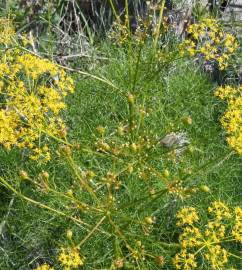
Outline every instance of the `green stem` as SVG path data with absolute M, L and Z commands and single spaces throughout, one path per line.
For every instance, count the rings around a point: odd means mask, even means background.
M 141 57 L 141 54 L 143 46 L 142 43 L 139 48 L 138 56 L 135 68 L 134 80 L 133 83 L 132 92 L 136 91 L 135 90 L 137 79 L 139 68 L 140 61 Z
M 237 258 L 237 259 L 242 260 L 242 257 L 236 255 L 232 253 L 227 253 L 231 256 Z
M 164 9 L 165 5 L 165 0 L 162 0 L 161 6 L 160 9 L 158 24 L 157 23 L 156 29 L 155 38 L 153 46 L 154 52 L 156 51 L 159 37 L 160 35 L 160 30 L 162 22 Z
M 61 192 L 55 190 L 48 186 L 47 188 L 48 190 L 49 191 L 53 193 L 66 199 L 72 201 L 70 202 L 74 202 L 80 205 L 84 208 L 92 210 L 96 212 L 102 213 L 104 211 L 100 210 L 102 209 L 96 208 L 87 204 L 83 203 L 74 197 L 67 196 L 67 195 Z M 41 185 L 40 184 L 36 182 L 31 179 L 28 179 L 28 181 L 29 181 L 33 184 L 40 188 L 41 188 Z
M 77 247 L 79 247 L 83 245 L 92 235 L 98 228 L 103 222 L 106 218 L 106 216 L 103 216 L 100 220 L 93 228 L 80 243 L 79 243 Z
M 130 141 L 131 143 L 133 138 L 133 134 L 134 128 L 133 130 L 134 124 L 134 104 L 129 102 L 129 126 L 131 138 L 130 137 Z
M 24 195 L 20 192 L 19 192 L 11 185 L 4 179 L 1 177 L 0 176 L 0 180 L 4 186 L 10 190 L 14 193 L 19 197 L 31 203 L 36 205 L 41 208 L 48 210 L 60 216 L 63 216 L 74 221 L 79 224 L 84 225 L 88 227 L 90 227 L 90 225 L 86 223 L 81 220 L 74 217 L 72 217 L 68 215 L 63 212 L 50 207 Z
M 138 203 L 143 202 L 148 198 L 150 198 L 152 196 L 156 196 L 164 193 L 167 192 L 167 189 L 162 189 L 158 191 L 151 195 L 150 194 L 142 197 L 140 199 L 136 200 L 135 200 L 132 202 L 128 204 L 121 205 L 119 208 L 120 209 L 130 208 L 132 206 Z
M 77 178 L 79 180 L 82 185 L 95 200 L 96 201 L 98 201 L 98 199 L 94 191 L 83 178 L 82 178 L 77 170 L 76 165 L 74 161 L 70 155 L 67 155 L 67 160 L 69 164 Z
M 68 67 L 55 63 L 56 65 L 57 66 L 64 69 L 72 72 L 79 73 L 81 75 L 83 75 L 91 78 L 104 83 L 116 90 L 120 90 L 120 89 L 107 79 L 102 77 L 97 76 L 84 71 L 79 70 Z M 31 54 L 36 56 L 40 58 L 44 58 L 38 54 L 34 53 L 34 52 L 27 49 L 21 46 L 17 45 L 16 46 L 16 47 Z
M 120 18 L 119 17 L 116 11 L 116 9 L 114 5 L 113 0 L 109 0 L 110 5 L 113 13 L 116 19 Z
M 228 159 L 234 154 L 236 153 L 233 151 L 231 151 L 221 159 L 221 157 L 220 156 L 211 161 L 208 162 L 198 168 L 195 172 L 196 175 L 200 173 L 201 172 L 206 172 L 206 173 L 210 170 L 214 169 L 216 167 L 220 166 L 224 161 Z M 185 180 L 191 177 L 192 177 L 192 175 L 195 175 L 193 174 L 191 175 L 186 175 L 182 180 L 184 181 Z M 210 167 L 209 165 L 213 165 L 215 162 L 215 165 Z M 208 166 L 209 168 L 208 170 L 204 170 L 207 169 Z
M 173 243 L 159 242 L 161 245 L 167 248 L 172 248 L 175 249 L 173 248 L 177 249 L 181 248 L 181 245 L 177 243 Z

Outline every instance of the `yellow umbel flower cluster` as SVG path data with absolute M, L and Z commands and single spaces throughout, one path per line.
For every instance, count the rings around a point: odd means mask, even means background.
M 45 263 L 42 265 L 41 265 L 34 269 L 35 270 L 54 270 L 54 268 L 53 268 L 49 265 Z
M 181 247 L 181 251 L 175 255 L 173 262 L 177 270 L 178 269 L 182 269 L 191 270 L 197 268 L 199 265 L 199 261 L 205 262 L 209 265 L 209 269 L 225 269 L 228 262 L 229 256 L 240 257 L 231 253 L 226 245 L 227 243 L 236 242 L 242 243 L 242 210 L 240 207 L 230 208 L 224 203 L 219 201 L 214 201 L 207 210 L 208 216 L 207 224 L 200 224 L 204 218 L 200 219 L 197 210 L 192 207 L 187 207 L 180 210 L 177 214 L 178 221 L 176 225 L 182 228 L 182 232 L 179 238 Z
M 178 226 L 182 226 L 186 224 L 191 225 L 195 222 L 197 222 L 199 219 L 196 209 L 193 207 L 189 207 L 182 209 L 177 215 L 177 217 L 179 220 L 177 224 Z
M 204 18 L 201 22 L 194 24 L 190 25 L 188 29 L 188 36 L 186 40 L 180 44 L 180 54 L 182 55 L 187 54 L 191 56 L 201 56 L 207 61 L 217 61 L 220 71 L 224 69 L 228 66 L 228 62 L 230 57 L 235 51 L 238 47 L 238 43 L 237 43 L 235 38 L 232 34 L 224 32 L 220 25 L 215 19 L 209 18 Z
M 232 234 L 235 239 L 241 243 L 242 243 L 242 209 L 240 207 L 236 207 L 235 210 L 235 223 L 233 227 Z
M 61 252 L 59 255 L 58 260 L 64 268 L 64 270 L 67 270 L 76 269 L 84 264 L 84 260 L 81 257 L 78 248 L 72 248 L 68 247 L 70 248 L 63 248 L 62 247 Z
M 228 135 L 228 136 L 227 140 L 230 146 L 234 149 L 240 154 L 242 154 L 242 86 L 238 87 L 225 86 L 221 86 L 216 90 L 215 95 L 216 96 L 223 100 L 226 100 L 228 104 L 228 107 L 225 113 L 221 119 L 221 122 L 226 131 Z
M 0 97 L 1 101 L 0 108 L 0 144 L 9 150 L 14 147 L 31 149 L 31 158 L 35 160 L 40 159 L 47 162 L 50 158 L 50 154 L 48 146 L 43 142 L 46 134 L 51 136 L 58 137 L 65 133 L 65 125 L 60 116 L 61 110 L 65 108 L 64 97 L 69 93 L 74 91 L 74 84 L 72 78 L 68 76 L 64 70 L 50 61 L 15 48 L 10 47 L 6 50 L 1 51 L 0 56 Z M 5 45 L 9 45 L 8 40 L 4 39 L 0 37 L 0 46 L 2 41 Z

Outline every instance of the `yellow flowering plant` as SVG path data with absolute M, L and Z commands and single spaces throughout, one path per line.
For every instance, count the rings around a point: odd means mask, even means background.
M 61 112 L 65 107 L 65 103 L 64 99 L 67 94 L 73 92 L 74 86 L 73 81 L 62 68 L 60 68 L 54 63 L 48 60 L 32 54 L 18 47 L 17 39 L 13 27 L 7 19 L 6 29 L 7 33 L 3 32 L 0 35 L 0 44 L 6 47 L 0 53 L 0 96 L 1 100 L 0 111 L 0 144 L 9 150 L 15 147 L 29 150 L 30 159 L 48 161 L 50 157 L 49 147 L 45 140 L 46 134 L 51 137 L 57 137 L 61 138 L 65 137 L 65 133 L 66 128 L 61 116 Z M 1 20 L 0 27 L 3 27 L 5 21 Z
M 67 230 L 67 240 L 69 241 L 69 245 L 64 247 L 62 246 L 59 251 L 56 260 L 57 258 L 57 262 L 54 267 L 56 267 L 58 262 L 59 266 L 60 264 L 61 269 L 66 270 L 80 269 L 84 264 L 84 258 L 80 253 L 80 249 L 77 244 L 76 246 L 72 238 L 73 234 L 71 230 Z M 34 270 L 55 270 L 56 268 L 52 267 L 48 264 L 44 263 L 35 268 Z
M 242 86 L 236 87 L 227 85 L 225 86 L 221 86 L 217 88 L 215 92 L 215 96 L 219 97 L 221 100 L 225 100 L 227 102 L 228 106 L 226 111 L 224 115 L 222 116 L 221 121 L 222 126 L 224 127 L 228 136 L 227 139 L 228 143 L 237 153 L 241 155 L 242 153 Z
M 45 263 L 41 265 L 34 269 L 35 270 L 53 270 L 55 269 L 48 264 Z
M 182 231 L 179 237 L 179 242 L 181 246 L 181 251 L 175 255 L 173 262 L 177 270 L 178 269 L 183 269 L 190 270 L 198 268 L 202 261 L 208 265 L 209 269 L 217 270 L 222 269 L 228 269 L 229 259 L 231 257 L 241 260 L 242 259 L 239 254 L 234 254 L 231 250 L 231 243 L 242 243 L 242 209 L 239 207 L 230 207 L 222 201 L 215 201 L 207 208 L 207 223 L 205 223 L 205 218 L 201 216 L 197 210 L 193 207 L 186 207 L 180 210 L 177 214 L 177 220 L 178 218 L 177 226 L 181 228 Z
M 145 97 L 136 92 L 137 77 L 141 59 L 141 51 L 135 60 L 132 81 L 129 91 L 125 93 L 108 81 L 97 76 L 92 77 L 121 92 L 127 106 L 127 118 L 117 123 L 113 130 L 108 130 L 102 126 L 98 126 L 91 139 L 83 143 L 81 139 L 76 142 L 68 141 L 66 137 L 66 126 L 60 114 L 65 107 L 64 97 L 73 91 L 73 81 L 62 68 L 52 62 L 31 53 L 25 48 L 20 47 L 16 36 L 11 36 L 11 43 L 5 43 L 1 52 L 0 65 L 0 93 L 2 102 L 0 109 L 0 143 L 9 150 L 15 147 L 29 151 L 30 157 L 38 162 L 50 160 L 51 156 L 49 139 L 52 138 L 61 144 L 55 153 L 62 161 L 62 166 L 68 170 L 68 177 L 72 183 L 64 187 L 54 184 L 55 178 L 51 172 L 43 171 L 36 176 L 21 169 L 17 179 L 6 180 L 0 176 L 1 183 L 7 188 L 25 200 L 64 218 L 71 220 L 77 225 L 83 226 L 84 230 L 79 233 L 83 238 L 79 245 L 63 246 L 56 261 L 66 270 L 79 268 L 84 264 L 84 260 L 80 253 L 80 247 L 95 235 L 114 235 L 117 240 L 116 248 L 119 252 L 114 252 L 108 262 L 113 269 L 117 264 L 132 265 L 138 265 L 146 259 L 156 263 L 157 258 L 162 249 L 156 251 L 157 255 L 151 255 L 144 243 L 154 228 L 156 219 L 151 208 L 145 215 L 146 206 L 156 198 L 165 196 L 183 200 L 197 191 L 196 185 L 190 181 L 183 181 L 179 175 L 170 175 L 167 171 L 163 173 L 160 166 L 161 155 L 168 156 L 173 163 L 180 156 L 176 148 L 186 145 L 188 139 L 178 136 L 173 143 L 166 143 L 169 138 L 161 142 L 161 138 L 149 129 L 144 128 L 150 113 L 144 103 Z M 42 202 L 31 196 L 25 196 L 21 187 L 28 183 L 33 185 L 38 195 L 51 196 L 62 203 L 54 206 L 48 204 L 48 200 Z M 138 215 L 134 221 L 136 233 L 131 237 L 129 233 L 130 229 L 125 230 L 121 228 L 134 219 L 129 215 L 124 218 L 124 209 L 129 208 L 130 203 L 132 207 L 137 207 Z M 136 179 L 137 186 L 145 193 L 141 205 L 139 197 L 126 196 L 126 192 L 130 179 Z M 84 155 L 86 160 L 95 160 L 95 163 L 88 163 L 82 166 L 76 156 Z M 51 268 L 47 263 L 38 267 L 45 270 Z
M 150 121 L 152 110 L 147 104 L 147 96 L 142 87 L 145 81 L 157 79 L 158 85 L 161 70 L 157 68 L 157 58 L 148 59 L 143 57 L 142 45 L 139 52 L 135 54 L 136 48 L 130 49 L 129 64 L 126 88 L 116 85 L 104 78 L 84 72 L 79 74 L 91 77 L 115 90 L 115 97 L 120 99 L 127 110 L 112 127 L 99 125 L 95 128 L 91 127 L 92 133 L 87 140 L 78 137 L 78 142 L 68 141 L 66 137 L 66 126 L 60 114 L 65 107 L 64 97 L 73 91 L 73 81 L 59 66 L 19 48 L 12 37 L 12 44 L 6 43 L 2 46 L 7 49 L 2 51 L 0 70 L 0 82 L 2 105 L 0 109 L 0 142 L 7 150 L 16 147 L 28 150 L 32 159 L 38 161 L 48 161 L 50 157 L 48 138 L 52 138 L 61 144 L 56 152 L 62 170 L 58 171 L 58 167 L 53 160 L 54 170 L 37 172 L 20 170 L 19 175 L 7 180 L 0 176 L 0 183 L 22 199 L 68 221 L 72 221 L 73 227 L 78 230 L 78 245 L 72 241 L 72 230 L 68 230 L 67 239 L 63 240 L 59 234 L 55 243 L 61 242 L 61 247 L 54 263 L 54 268 L 66 270 L 106 267 L 111 270 L 122 268 L 127 269 L 147 269 L 151 265 L 156 268 L 165 266 L 168 252 L 165 247 L 181 247 L 176 243 L 167 243 L 166 232 L 160 233 L 160 220 L 161 204 L 167 202 L 163 207 L 170 210 L 170 202 L 183 201 L 200 191 L 209 193 L 210 189 L 205 185 L 198 187 L 198 179 L 193 174 L 193 168 L 184 168 L 188 165 L 182 161 L 183 154 L 195 152 L 194 148 L 189 147 L 190 142 L 187 133 L 180 132 L 172 125 L 166 130 L 167 134 L 160 134 Z M 191 250 L 199 245 L 206 245 L 201 239 L 204 232 L 192 225 L 199 223 L 201 218 L 194 207 L 188 207 L 178 213 L 178 226 L 185 229 L 180 239 L 182 247 L 186 247 L 174 259 L 177 269 L 193 269 L 199 264 L 196 260 L 197 255 Z M 211 212 L 215 211 L 217 222 L 221 223 L 223 219 L 229 219 L 227 208 L 220 205 L 212 205 Z M 134 37 L 138 44 L 143 45 L 147 37 L 142 31 L 149 31 L 147 26 L 141 26 Z M 227 255 L 221 245 L 212 245 L 213 253 L 225 260 Z M 237 221 L 233 228 L 233 239 L 240 239 L 240 225 Z M 95 258 L 97 242 L 108 256 Z M 209 166 L 199 163 L 194 166 L 194 172 L 206 171 Z M 212 229 L 217 230 L 220 238 L 224 235 L 223 227 L 211 222 Z M 160 31 L 159 27 L 153 38 L 153 45 L 155 53 Z M 53 270 L 48 263 L 38 266 L 35 270 Z M 193 125 L 192 117 L 186 117 L 181 125 Z M 144 77 L 140 76 L 140 70 L 147 64 L 150 72 L 146 72 Z M 130 28 L 123 28 L 120 36 L 128 37 Z M 25 189 L 27 185 L 32 186 L 30 195 Z M 213 264 L 208 252 L 205 259 Z M 161 16 L 165 5 L 163 0 L 160 12 Z M 168 62 L 165 53 L 159 57 Z M 208 238 L 215 239 L 208 230 Z M 193 158 L 188 154 L 189 165 Z M 152 98 L 150 107 L 155 105 Z M 241 213 L 238 208 L 236 213 Z M 58 179 L 58 173 L 62 175 Z M 160 17 L 159 26 L 162 22 Z
M 14 37 L 16 33 L 15 32 L 15 28 L 14 28 L 11 20 L 6 18 L 0 18 L 0 44 L 3 45 L 7 46 L 13 43 L 13 37 Z
M 185 55 L 201 57 L 206 61 L 211 61 L 217 63 L 220 70 L 224 70 L 228 65 L 230 59 L 238 47 L 238 43 L 235 36 L 223 30 L 219 23 L 216 19 L 212 18 L 203 18 L 201 21 L 194 24 L 191 24 L 188 28 L 188 35 L 186 39 L 180 44 L 180 53 L 182 56 Z
M 80 253 L 78 247 L 70 247 L 66 248 L 62 248 L 60 253 L 58 257 L 58 260 L 63 267 L 64 270 L 67 270 L 76 269 L 83 265 L 84 264 L 84 260 L 85 259 L 81 258 Z

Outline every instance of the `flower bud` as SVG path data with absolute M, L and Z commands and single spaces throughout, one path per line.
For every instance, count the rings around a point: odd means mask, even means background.
M 134 169 L 132 164 L 128 164 L 128 168 L 127 169 L 130 174 L 132 173 Z
M 137 150 L 137 145 L 134 143 L 132 143 L 131 146 L 131 150 L 134 152 L 138 151 Z
M 72 239 L 73 234 L 72 230 L 68 229 L 66 233 L 66 237 L 70 240 Z
M 130 104 L 134 104 L 135 99 L 134 95 L 130 94 L 129 93 L 127 99 L 129 103 Z
M 119 126 L 117 129 L 117 131 L 118 135 L 123 136 L 124 134 L 124 127 L 123 126 Z
M 61 130 L 60 130 L 59 134 L 61 138 L 65 138 L 67 135 L 67 129 L 65 128 Z
M 61 147 L 60 145 L 60 152 L 66 155 L 69 155 L 70 156 L 72 152 L 70 146 L 66 145 L 62 145 Z
M 19 176 L 20 176 L 22 180 L 26 180 L 29 179 L 28 173 L 26 171 L 22 170 L 19 172 Z
M 73 190 L 69 189 L 71 190 L 68 190 L 66 194 L 71 197 L 73 197 Z
M 201 191 L 208 193 L 211 191 L 209 187 L 206 185 L 201 185 L 200 188 Z
M 102 142 L 101 141 L 99 145 L 101 149 L 101 150 L 108 151 L 112 150 L 111 149 L 111 148 L 108 143 Z
M 188 117 L 184 117 L 183 119 L 183 123 L 189 125 L 193 124 L 192 123 L 192 119 L 189 115 Z
M 195 149 L 194 147 L 195 146 L 189 145 L 187 149 L 188 149 L 188 150 L 191 154 L 194 153 Z
M 139 240 L 137 241 L 136 242 L 137 246 L 141 247 L 142 246 L 142 242 Z
M 97 175 L 92 171 L 87 171 L 86 176 L 88 179 L 92 179 Z
M 150 216 L 146 217 L 145 216 L 145 221 L 147 224 L 151 224 L 150 225 L 154 223 L 154 218 Z
M 97 132 L 101 135 L 104 135 L 106 130 L 105 127 L 101 126 L 99 126 L 96 128 Z
M 167 178 L 171 175 L 170 174 L 169 170 L 165 169 L 163 172 L 163 176 L 166 178 Z

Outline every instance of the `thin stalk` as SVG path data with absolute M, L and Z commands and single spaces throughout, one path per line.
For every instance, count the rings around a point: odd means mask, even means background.
M 68 196 L 61 192 L 55 190 L 48 186 L 47 188 L 48 190 L 49 191 L 57 195 L 76 203 L 82 205 L 83 208 L 91 209 L 92 210 L 100 213 L 104 212 L 101 209 L 97 208 L 94 207 L 87 204 L 83 204 L 82 202 L 77 199 L 73 197 Z M 33 184 L 40 188 L 41 188 L 41 185 L 40 184 L 36 182 L 31 179 L 28 179 L 28 181 L 29 181 Z
M 50 133 L 46 130 L 38 130 L 43 133 L 44 133 L 55 140 L 56 141 L 64 144 L 65 145 L 72 147 L 74 146 L 74 145 L 65 140 L 62 139 L 57 137 L 54 135 Z
M 68 67 L 55 63 L 56 65 L 57 66 L 64 69 L 72 72 L 79 73 L 81 75 L 83 75 L 91 78 L 104 83 L 116 90 L 119 90 L 120 92 L 120 89 L 107 79 L 102 77 L 97 76 L 84 71 L 79 70 Z M 17 41 L 16 43 L 16 47 L 21 49 L 22 50 L 27 52 L 40 58 L 44 58 L 38 54 L 21 46 L 18 46 Z
M 131 34 L 130 29 L 129 14 L 129 9 L 128 0 L 125 0 L 125 24 L 127 19 L 127 26 L 129 30 L 130 35 Z
M 120 18 L 119 17 L 116 11 L 116 9 L 114 5 L 113 0 L 109 0 L 110 5 L 113 13 L 116 19 Z
M 134 252 L 134 251 L 130 245 L 128 243 L 125 237 L 119 228 L 112 220 L 110 216 L 108 214 L 108 218 L 111 225 L 119 236 L 120 236 L 121 240 L 122 238 L 125 244 L 127 249 L 132 253 Z
M 129 105 L 129 125 L 131 138 L 130 142 L 132 142 L 133 136 L 133 130 L 134 122 L 133 124 L 134 120 L 134 103 L 130 102 L 129 101 L 128 107 Z
M 235 152 L 233 151 L 231 151 L 221 159 L 221 157 L 220 156 L 211 161 L 208 162 L 199 167 L 195 172 L 196 176 L 197 175 L 201 172 L 203 173 L 207 173 L 213 169 L 219 166 L 225 161 L 229 159 Z M 191 177 L 193 175 L 187 175 L 182 179 L 183 181 Z M 214 165 L 210 167 L 209 165 Z M 212 164 L 216 163 L 215 164 L 215 165 Z
M 160 9 L 159 18 L 158 23 L 156 27 L 155 39 L 153 44 L 153 48 L 155 52 L 156 51 L 159 37 L 160 35 L 160 30 L 162 22 L 164 9 L 165 5 L 165 0 L 162 0 L 161 6 Z
M 240 260 L 242 260 L 242 257 L 241 257 L 229 252 L 229 255 L 236 258 Z
M 95 75 L 79 70 L 78 70 L 64 66 L 63 66 L 59 64 L 55 64 L 58 66 L 66 70 L 78 73 L 94 79 L 102 82 L 115 89 L 116 90 L 120 90 L 120 89 L 107 79 L 105 78 L 99 77 Z
M 89 186 L 87 182 L 82 179 L 84 178 L 82 178 L 77 170 L 76 165 L 74 161 L 70 155 L 67 155 L 67 160 L 74 173 L 80 182 L 83 186 L 93 198 L 94 199 L 96 200 L 94 201 L 98 201 L 98 199 L 93 189 Z
M 84 225 L 88 227 L 92 226 L 86 223 L 81 220 L 74 217 L 72 217 L 68 215 L 63 212 L 50 207 L 24 195 L 20 192 L 19 192 L 11 185 L 4 179 L 1 177 L 0 176 L 0 180 L 4 186 L 10 190 L 19 197 L 31 203 L 36 205 L 41 208 L 48 210 L 60 216 L 63 216 L 79 224 Z
M 103 216 L 100 220 L 93 228 L 86 236 L 77 246 L 77 247 L 81 247 L 92 235 L 98 228 L 103 222 L 106 218 L 106 216 Z
M 137 79 L 139 68 L 140 61 L 141 57 L 141 54 L 143 46 L 141 45 L 140 44 L 139 53 L 138 51 L 138 56 L 135 68 L 135 71 L 133 83 L 132 92 L 136 91 L 135 90 Z
M 149 197 L 154 196 L 165 193 L 166 191 L 167 193 L 167 189 L 162 189 L 158 191 L 151 195 L 150 194 L 142 197 L 141 198 L 130 203 L 126 204 L 120 206 L 119 209 L 123 209 L 128 208 L 135 205 L 136 204 L 142 202 L 148 198 L 151 198 Z

